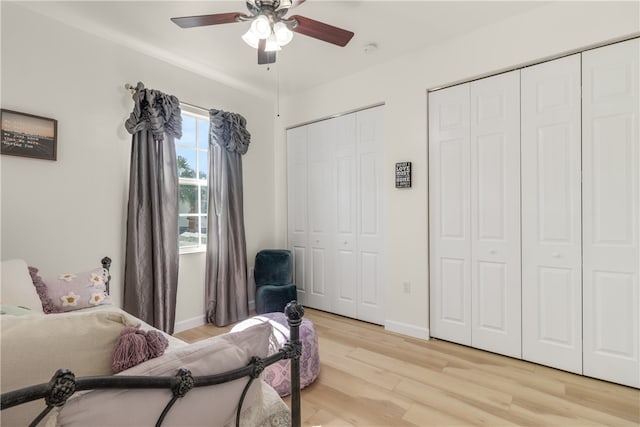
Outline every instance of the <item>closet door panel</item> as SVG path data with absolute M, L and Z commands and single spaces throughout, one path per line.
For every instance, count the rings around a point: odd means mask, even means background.
M 355 114 L 349 114 L 328 120 L 333 129 L 335 148 L 334 154 L 335 160 L 335 169 L 336 231 L 333 244 L 335 260 L 335 292 L 333 296 L 333 311 L 337 314 L 357 318 L 357 299 L 358 269 L 356 217 L 357 200 L 356 171 L 356 127 Z
M 287 131 L 288 191 L 288 247 L 292 253 L 294 270 L 293 274 L 298 293 L 298 299 L 303 304 L 307 304 L 307 259 L 308 251 L 307 194 L 307 127 L 298 127 Z
M 640 265 L 640 144 L 639 131 L 640 111 L 639 69 L 640 41 L 636 39 L 588 51 L 583 53 L 583 242 L 584 268 L 583 272 L 584 374 L 640 388 L 640 359 L 639 355 L 640 335 L 640 287 L 639 283 Z
M 384 276 L 384 226 L 383 209 L 384 205 L 383 170 L 384 106 L 355 112 L 356 127 L 357 177 L 358 204 L 356 208 L 357 214 L 357 246 L 359 275 L 358 282 L 358 301 L 357 314 L 359 319 L 378 324 L 384 324 L 384 288 L 383 284 Z
M 523 359 L 582 374 L 582 278 L 581 255 L 581 162 L 580 55 L 578 54 L 523 69 L 521 90 L 522 120 L 521 156 L 522 196 L 522 304 Z
M 430 246 L 430 335 L 466 345 L 471 345 L 471 244 L 470 239 L 469 112 L 469 83 L 429 93 L 429 224 Z
M 470 84 L 470 163 L 471 185 L 471 278 L 472 346 L 515 357 L 521 357 L 520 200 L 520 71 L 514 71 L 476 81 Z
M 307 292 L 306 301 L 310 307 L 328 311 L 331 310 L 331 291 L 334 284 L 332 254 L 334 206 L 333 199 L 333 151 L 332 143 L 334 135 L 328 121 L 322 121 L 307 126 L 308 138 L 308 195 L 309 205 L 308 209 L 309 227 L 309 257 L 307 277 Z

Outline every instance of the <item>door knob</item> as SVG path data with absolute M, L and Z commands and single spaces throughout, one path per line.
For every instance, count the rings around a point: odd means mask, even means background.
M 553 252 L 555 253 L 552 253 L 552 257 L 556 258 L 560 258 L 561 256 L 561 254 L 557 252 Z
M 488 252 L 493 255 L 497 253 L 498 252 L 494 249 L 492 249 Z

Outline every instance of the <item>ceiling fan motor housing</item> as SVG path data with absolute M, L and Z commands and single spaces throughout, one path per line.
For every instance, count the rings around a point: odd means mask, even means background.
M 246 0 L 247 6 L 252 12 L 254 9 L 261 10 L 267 8 L 274 10 L 280 9 L 280 7 L 288 9 L 291 5 L 291 1 L 286 1 L 281 2 L 280 0 Z

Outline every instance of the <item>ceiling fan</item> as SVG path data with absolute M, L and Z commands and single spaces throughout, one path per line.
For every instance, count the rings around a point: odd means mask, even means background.
M 276 59 L 276 51 L 291 41 L 294 32 L 314 38 L 343 47 L 350 41 L 355 33 L 328 24 L 298 15 L 294 15 L 287 18 L 285 16 L 289 10 L 302 4 L 306 0 L 246 0 L 246 5 L 249 13 L 234 12 L 171 18 L 173 22 L 182 28 L 187 28 L 241 22 L 251 22 L 251 27 L 242 37 L 245 42 L 258 50 L 258 64 L 267 64 L 274 63 Z

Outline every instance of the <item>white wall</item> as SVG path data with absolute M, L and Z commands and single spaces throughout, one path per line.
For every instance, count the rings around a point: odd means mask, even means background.
M 1 2 L 2 30 L 1 107 L 58 119 L 58 162 L 0 156 L 1 202 L 0 259 L 19 257 L 46 272 L 85 269 L 107 254 L 113 258 L 113 298 L 121 303 L 130 145 L 130 137 L 122 127 L 133 104 L 122 84 L 143 81 L 146 86 L 168 92 L 189 103 L 242 113 L 247 119 L 253 142 L 244 160 L 245 212 L 249 266 L 258 248 L 286 245 L 286 164 L 285 127 L 385 101 L 386 215 L 387 242 L 386 247 L 387 327 L 423 337 L 428 328 L 427 205 L 426 89 L 495 71 L 640 31 L 638 2 L 605 2 L 562 2 L 544 6 L 485 29 L 281 101 L 281 117 L 274 122 L 273 104 L 165 63 L 33 13 L 14 3 Z M 182 321 L 203 315 L 204 256 L 200 254 L 181 255 L 177 321 Z M 393 164 L 402 161 L 413 161 L 413 189 L 396 191 L 393 184 Z M 402 282 L 411 282 L 411 294 L 402 293 Z
M 4 108 L 58 119 L 58 141 L 57 162 L 1 155 L 1 259 L 20 258 L 50 274 L 69 270 L 76 271 L 95 266 L 103 255 L 113 258 L 113 299 L 121 305 L 131 136 L 122 127 L 133 106 L 130 94 L 124 88 L 124 84 L 143 81 L 146 86 L 177 96 L 180 100 L 205 107 L 238 112 L 246 117 L 253 141 L 244 159 L 245 217 L 248 259 L 251 266 L 257 249 L 273 245 L 275 240 L 273 202 L 274 162 L 267 160 L 273 157 L 274 111 L 271 101 L 251 96 L 103 39 L 87 34 L 12 3 L 2 2 L 2 38 L 1 101 Z M 204 254 L 181 255 L 176 321 L 202 317 L 204 310 Z
M 640 32 L 639 2 L 605 2 L 565 2 L 546 5 L 451 41 L 402 58 L 283 100 L 280 119 L 276 123 L 276 172 L 278 235 L 280 245 L 286 243 L 286 153 L 285 128 L 301 123 L 381 102 L 386 102 L 385 114 L 386 240 L 386 325 L 388 329 L 416 336 L 425 336 L 428 332 L 429 306 L 428 297 L 428 196 L 427 123 L 426 90 L 465 79 L 494 72 L 622 36 Z M 413 187 L 410 191 L 394 189 L 394 163 L 400 161 L 412 161 Z M 411 282 L 411 294 L 403 293 L 403 282 Z

